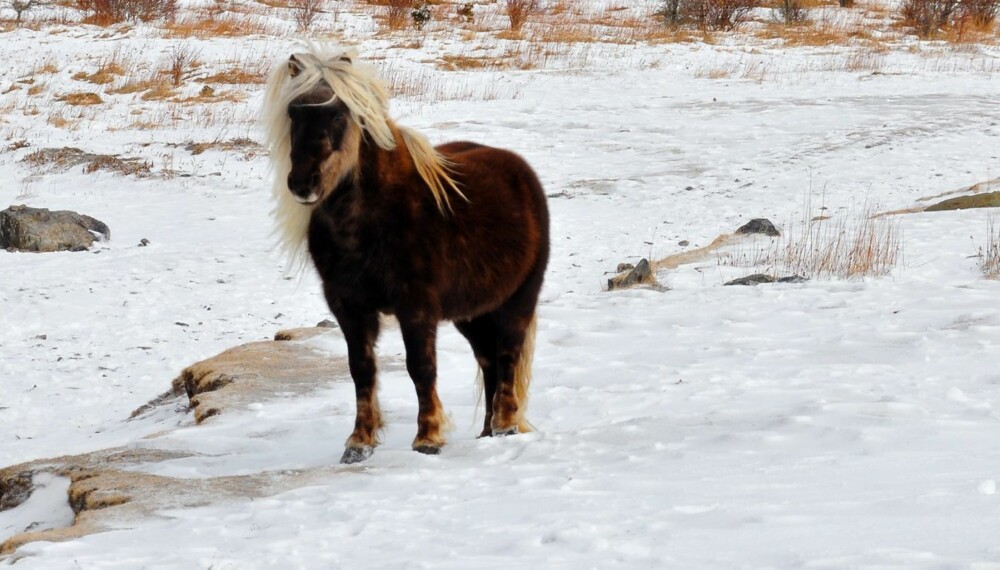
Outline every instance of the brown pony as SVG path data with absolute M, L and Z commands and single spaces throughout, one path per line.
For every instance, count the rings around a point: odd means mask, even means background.
M 396 315 L 406 348 L 406 368 L 415 385 L 419 406 L 413 450 L 429 454 L 438 454 L 450 424 L 436 393 L 436 337 L 439 321 L 450 319 L 468 340 L 479 365 L 485 397 L 485 421 L 481 436 L 507 435 L 531 430 L 524 417 L 530 374 L 538 298 L 549 253 L 548 212 L 541 184 L 525 161 L 511 152 L 470 142 L 453 142 L 433 148 L 418 132 L 397 125 L 389 118 L 387 92 L 368 67 L 356 65 L 353 52 L 334 52 L 310 45 L 306 53 L 296 54 L 271 74 L 264 103 L 266 128 L 275 174 L 276 217 L 285 250 L 300 264 L 306 248 L 322 280 L 325 297 L 346 339 L 357 401 L 356 421 L 341 461 L 350 464 L 370 457 L 383 424 L 377 397 L 375 345 L 379 332 L 379 313 Z

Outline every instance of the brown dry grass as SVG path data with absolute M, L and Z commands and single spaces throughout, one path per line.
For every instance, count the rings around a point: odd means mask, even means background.
M 46 83 L 36 83 L 32 82 L 26 93 L 30 96 L 38 95 L 46 91 L 48 87 Z
M 125 69 L 116 59 L 102 62 L 96 71 L 89 73 L 82 71 L 78 72 L 71 77 L 75 80 L 83 81 L 95 84 L 108 84 L 113 82 L 116 78 L 125 74 Z
M 217 72 L 209 76 L 199 79 L 198 82 L 206 84 L 249 85 L 265 84 L 268 74 L 265 68 L 250 69 L 233 67 L 224 71 Z
M 97 93 L 91 92 L 78 92 L 61 96 L 56 98 L 57 101 L 63 102 L 69 105 L 79 106 L 84 105 L 98 105 L 103 103 L 103 101 Z
M 184 98 L 178 97 L 171 99 L 172 102 L 185 105 L 202 104 L 210 104 L 222 102 L 239 102 L 246 99 L 246 94 L 236 91 L 230 90 L 218 92 L 206 85 L 201 90 L 198 95 Z
M 758 28 L 754 33 L 759 38 L 766 40 L 780 39 L 786 47 L 823 47 L 839 45 L 850 45 L 875 41 L 873 31 L 860 26 L 848 25 L 820 21 L 796 25 L 789 25 L 773 22 L 768 23 Z
M 116 95 L 127 94 L 142 93 L 141 98 L 146 101 L 163 100 L 171 98 L 176 94 L 169 78 L 162 74 L 153 73 L 152 75 L 145 77 L 135 77 L 128 79 L 122 84 L 107 91 L 110 94 Z
M 792 274 L 810 278 L 832 277 L 846 279 L 887 276 L 893 270 L 902 255 L 903 244 L 899 221 L 890 218 L 876 216 L 876 207 L 867 203 L 859 213 L 840 216 L 837 220 L 814 218 L 808 205 L 803 219 L 796 228 L 790 228 L 781 237 L 771 240 L 770 246 L 752 251 L 737 251 L 732 258 L 732 264 L 754 267 L 766 267 L 769 274 L 776 275 Z
M 1000 227 L 997 226 L 995 218 L 991 216 L 987 222 L 987 236 L 986 245 L 979 248 L 978 255 L 978 266 L 983 275 L 989 279 L 1000 279 Z
M 270 35 L 275 33 L 263 18 L 252 14 L 227 14 L 223 17 L 209 18 L 199 15 L 184 17 L 166 25 L 167 37 L 172 38 L 200 38 L 223 37 L 239 37 L 253 35 Z

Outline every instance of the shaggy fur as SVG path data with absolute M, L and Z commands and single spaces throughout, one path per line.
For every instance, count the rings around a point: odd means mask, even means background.
M 266 146 L 270 152 L 274 179 L 272 194 L 276 202 L 274 214 L 280 247 L 287 259 L 286 271 L 297 272 L 304 268 L 307 261 L 305 253 L 306 234 L 311 214 L 288 192 L 287 177 L 291 169 L 291 122 L 287 110 L 292 101 L 311 91 L 322 81 L 331 87 L 336 97 L 350 109 L 353 124 L 381 148 L 389 151 L 396 147 L 394 127 L 400 132 L 420 175 L 428 185 L 436 202 L 441 209 L 450 208 L 449 192 L 466 199 L 448 173 L 448 163 L 421 134 L 408 128 L 395 126 L 390 118 L 387 92 L 370 66 L 355 63 L 357 52 L 352 49 L 339 49 L 307 43 L 307 52 L 293 55 L 294 63 L 277 66 L 270 75 L 266 87 L 262 114 Z
M 537 302 L 549 254 L 548 214 L 543 189 L 532 169 L 517 154 L 471 142 L 456 142 L 434 147 L 420 134 L 397 125 L 389 118 L 386 92 L 369 68 L 357 64 L 355 53 L 312 48 L 306 53 L 294 55 L 271 75 L 265 100 L 265 118 L 275 177 L 276 218 L 284 250 L 299 264 L 307 250 L 323 282 L 324 295 L 346 339 L 357 401 L 356 418 L 342 461 L 351 464 L 371 455 L 383 421 L 378 402 L 374 346 L 379 334 L 379 313 L 397 315 L 406 349 L 407 369 L 416 389 L 419 406 L 413 449 L 425 453 L 438 453 L 450 424 L 437 395 L 436 340 L 438 322 L 449 319 L 468 340 L 481 369 L 486 411 L 482 436 L 506 435 L 531 429 L 525 417 L 533 349 Z

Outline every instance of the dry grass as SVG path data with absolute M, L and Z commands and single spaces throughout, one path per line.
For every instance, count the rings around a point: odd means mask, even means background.
M 220 17 L 211 18 L 200 15 L 186 16 L 166 25 L 167 37 L 177 38 L 239 37 L 253 35 L 272 35 L 277 33 L 269 26 L 264 18 L 253 14 L 227 14 Z
M 206 84 L 196 96 L 184 97 L 173 97 L 170 102 L 186 105 L 201 104 L 210 104 L 224 102 L 239 102 L 245 100 L 246 96 L 244 93 L 232 90 L 224 91 L 217 91 Z
M 91 173 L 100 170 L 113 172 L 125 175 L 146 176 L 151 172 L 151 163 L 135 158 L 112 155 L 101 155 L 89 153 L 77 148 L 65 147 L 42 149 L 32 152 L 20 160 L 36 169 L 48 169 L 52 171 L 63 171 L 82 165 L 85 173 Z
M 191 70 L 199 65 L 198 58 L 201 52 L 186 42 L 186 44 L 174 45 L 167 57 L 165 64 L 161 66 L 161 73 L 169 77 L 173 87 L 178 87 L 182 84 L 185 77 Z
M 89 73 L 82 71 L 78 72 L 71 77 L 75 80 L 82 81 L 102 85 L 112 83 L 116 78 L 125 74 L 126 72 L 124 65 L 121 59 L 121 54 L 118 50 L 99 60 L 97 69 L 93 72 Z
M 382 11 L 379 18 L 382 28 L 388 31 L 396 31 L 406 28 L 410 18 L 410 13 L 414 8 L 417 0 L 369 0 L 369 3 L 381 7 Z
M 509 30 L 515 34 L 520 33 L 527 21 L 540 11 L 541 5 L 539 0 L 504 0 L 504 5 L 509 23 Z
M 138 77 L 129 79 L 121 85 L 109 90 L 107 93 L 116 95 L 123 94 L 143 93 L 141 98 L 147 101 L 168 99 L 176 95 L 169 79 L 164 76 L 155 73 L 152 75 L 144 78 Z
M 886 276 L 893 270 L 902 254 L 903 244 L 899 222 L 887 217 L 875 217 L 876 207 L 867 203 L 859 214 L 839 216 L 836 221 L 819 216 L 811 218 L 811 209 L 807 205 L 806 216 L 797 228 L 789 229 L 782 237 L 772 239 L 769 247 L 748 252 L 739 250 L 732 258 L 732 264 L 766 268 L 767 272 L 775 276 L 791 274 L 811 278 L 840 278 L 845 279 Z
M 45 92 L 49 86 L 44 83 L 36 83 L 32 82 L 27 91 L 28 96 L 35 96 Z
M 994 217 L 989 217 L 987 223 L 987 241 L 985 247 L 980 247 L 978 253 L 978 265 L 980 270 L 987 279 L 1000 279 L 1000 228 L 996 225 Z
M 94 105 L 98 105 L 103 103 L 103 101 L 97 93 L 91 92 L 80 92 L 64 95 L 56 98 L 57 101 L 63 102 L 69 105 L 77 106 Z
M 259 143 L 252 139 L 246 138 L 235 138 L 227 140 L 219 140 L 207 142 L 191 142 L 184 145 L 184 149 L 188 151 L 193 155 L 199 155 L 207 151 L 212 150 L 234 153 L 240 153 L 245 160 L 264 154 L 265 150 Z
M 246 68 L 232 67 L 224 71 L 217 72 L 198 80 L 198 82 L 206 84 L 247 85 L 261 85 L 266 83 L 268 72 L 265 66 L 262 65 L 254 68 Z M 266 64 L 266 59 L 261 61 Z
M 520 98 L 521 94 L 516 85 L 497 81 L 489 81 L 485 82 L 471 78 L 463 80 L 449 77 L 422 69 L 410 69 L 398 67 L 390 63 L 380 65 L 379 75 L 385 82 L 392 97 L 400 97 L 415 101 L 437 102 L 442 101 L 476 101 L 509 100 Z

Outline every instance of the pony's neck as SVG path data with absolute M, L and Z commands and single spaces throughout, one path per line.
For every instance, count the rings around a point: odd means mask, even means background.
M 393 149 L 383 149 L 367 134 L 363 135 L 360 147 L 359 165 L 361 184 L 365 186 L 371 185 L 376 188 L 385 188 L 409 181 L 416 172 L 416 167 L 398 127 L 390 120 L 389 125 L 395 144 Z

